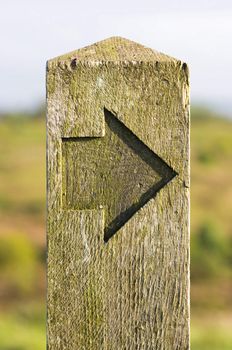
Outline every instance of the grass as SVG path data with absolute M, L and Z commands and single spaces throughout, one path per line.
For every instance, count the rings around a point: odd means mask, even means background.
M 8 118 L 0 121 L 0 136 L 1 136 L 0 151 L 0 209 L 2 213 L 13 214 L 12 213 L 33 215 L 37 212 L 40 216 L 44 213 L 45 207 L 44 200 L 45 196 L 45 124 L 43 119 L 29 118 Z
M 232 316 L 225 313 L 220 314 L 216 313 L 210 313 L 196 316 L 192 319 L 191 326 L 191 350 L 231 350 L 232 346 L 232 339 L 231 326 Z
M 45 188 L 45 118 L 11 116 L 0 120 L 0 272 L 1 276 L 0 289 L 1 296 L 0 309 L 0 350 L 45 350 L 45 303 L 40 301 L 45 299 Z M 191 266 L 192 273 L 191 290 L 191 338 L 192 350 L 225 350 L 232 349 L 232 336 L 230 331 L 232 303 L 231 299 L 232 291 L 232 222 L 231 218 L 232 198 L 232 122 L 216 116 L 205 110 L 193 109 L 191 128 Z
M 45 309 L 44 304 L 29 304 L 20 309 L 13 311 L 13 310 L 6 312 L 1 313 L 0 318 L 0 338 L 1 350 L 46 350 L 46 340 L 45 335 L 46 331 L 45 324 Z
M 44 304 L 38 305 L 27 305 L 31 312 L 23 310 L 15 312 L 9 312 L 1 314 L 0 319 L 0 338 L 1 350 L 46 350 L 46 342 L 45 315 Z M 232 343 L 231 320 L 227 320 L 225 317 L 219 318 L 220 322 L 218 322 L 218 314 L 217 317 L 217 322 L 212 322 L 215 316 L 216 315 L 212 315 L 212 319 L 210 321 L 209 316 L 193 317 L 191 324 L 191 350 L 231 350 Z
M 196 232 L 201 224 L 207 219 L 213 221 L 218 227 L 220 226 L 222 233 L 232 236 L 232 222 L 231 218 L 232 196 L 232 184 L 231 180 L 232 166 L 232 125 L 231 121 L 220 118 L 201 118 L 193 113 L 191 128 L 191 220 L 191 225 L 192 232 Z

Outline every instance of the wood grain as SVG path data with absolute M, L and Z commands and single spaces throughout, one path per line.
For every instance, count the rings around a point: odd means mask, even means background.
M 48 206 L 47 225 L 48 247 L 48 349 L 53 350 L 94 350 L 98 349 L 109 350 L 130 349 L 189 350 L 189 89 L 188 70 L 186 64 L 122 38 L 111 38 L 104 41 L 49 61 L 47 65 L 47 168 Z M 109 111 L 153 152 L 165 162 L 177 175 L 131 217 L 106 244 L 103 240 L 107 211 L 93 203 L 85 208 L 78 199 L 82 189 L 75 191 L 82 182 L 84 196 L 88 196 L 88 189 L 72 169 L 79 152 L 71 148 L 64 148 L 64 139 L 75 138 L 107 138 L 107 125 L 105 121 L 104 108 Z M 73 200 L 72 205 L 66 205 L 64 197 L 64 171 L 69 177 L 65 186 L 69 198 Z M 89 173 L 83 164 L 87 184 Z M 96 152 L 97 156 L 101 163 L 101 152 Z M 135 180 L 133 175 L 130 183 L 131 189 Z M 129 162 L 127 171 L 134 169 Z M 126 172 L 125 181 L 131 180 Z M 150 186 L 149 179 L 144 184 Z M 119 192 L 120 199 L 120 187 L 115 185 Z

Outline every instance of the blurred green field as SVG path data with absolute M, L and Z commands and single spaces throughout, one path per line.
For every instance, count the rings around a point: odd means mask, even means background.
M 38 302 L 30 302 L 26 301 L 20 305 L 15 305 L 14 310 L 11 309 L 2 313 L 0 319 L 0 346 L 1 350 L 37 350 L 46 349 L 46 340 L 45 336 L 46 332 L 45 305 Z
M 0 278 L 0 350 L 45 350 L 45 258 L 46 254 L 45 229 L 45 194 L 46 190 L 45 179 L 45 118 L 40 116 L 21 116 L 14 115 L 0 117 Z M 192 108 L 191 137 L 191 300 L 191 350 L 232 350 L 232 335 L 231 331 L 232 313 L 232 224 L 231 216 L 232 200 L 232 122 L 200 108 Z

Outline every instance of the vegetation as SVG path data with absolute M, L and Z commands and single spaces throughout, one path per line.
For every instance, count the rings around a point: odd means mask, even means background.
M 41 110 L 33 116 L 13 115 L 0 117 L 0 273 L 1 277 L 0 288 L 1 299 L 0 306 L 0 342 L 2 350 L 45 350 L 45 258 L 46 254 L 45 231 L 45 119 Z M 194 108 L 192 112 L 191 135 L 191 294 L 191 311 L 192 315 L 191 332 L 192 350 L 228 350 L 232 348 L 232 338 L 229 326 L 232 320 L 232 302 L 231 298 L 232 286 L 232 222 L 231 218 L 232 196 L 232 184 L 231 180 L 232 166 L 232 122 L 200 108 Z

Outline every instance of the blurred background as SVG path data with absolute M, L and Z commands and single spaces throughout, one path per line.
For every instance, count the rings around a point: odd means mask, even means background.
M 84 2 L 69 0 L 39 0 L 10 0 L 1 3 L 0 20 L 1 45 L 0 66 L 1 73 L 0 106 L 0 350 L 41 350 L 46 348 L 45 334 L 46 320 L 45 302 L 46 284 L 46 243 L 45 210 L 46 187 L 45 172 L 45 68 L 46 60 L 111 36 L 119 35 L 138 42 L 188 62 L 191 73 L 191 97 L 192 101 L 191 116 L 191 338 L 192 350 L 232 350 L 232 222 L 231 218 L 232 200 L 232 65 L 232 3 L 228 0 L 198 0 L 118 1 L 113 3 L 103 0 Z

